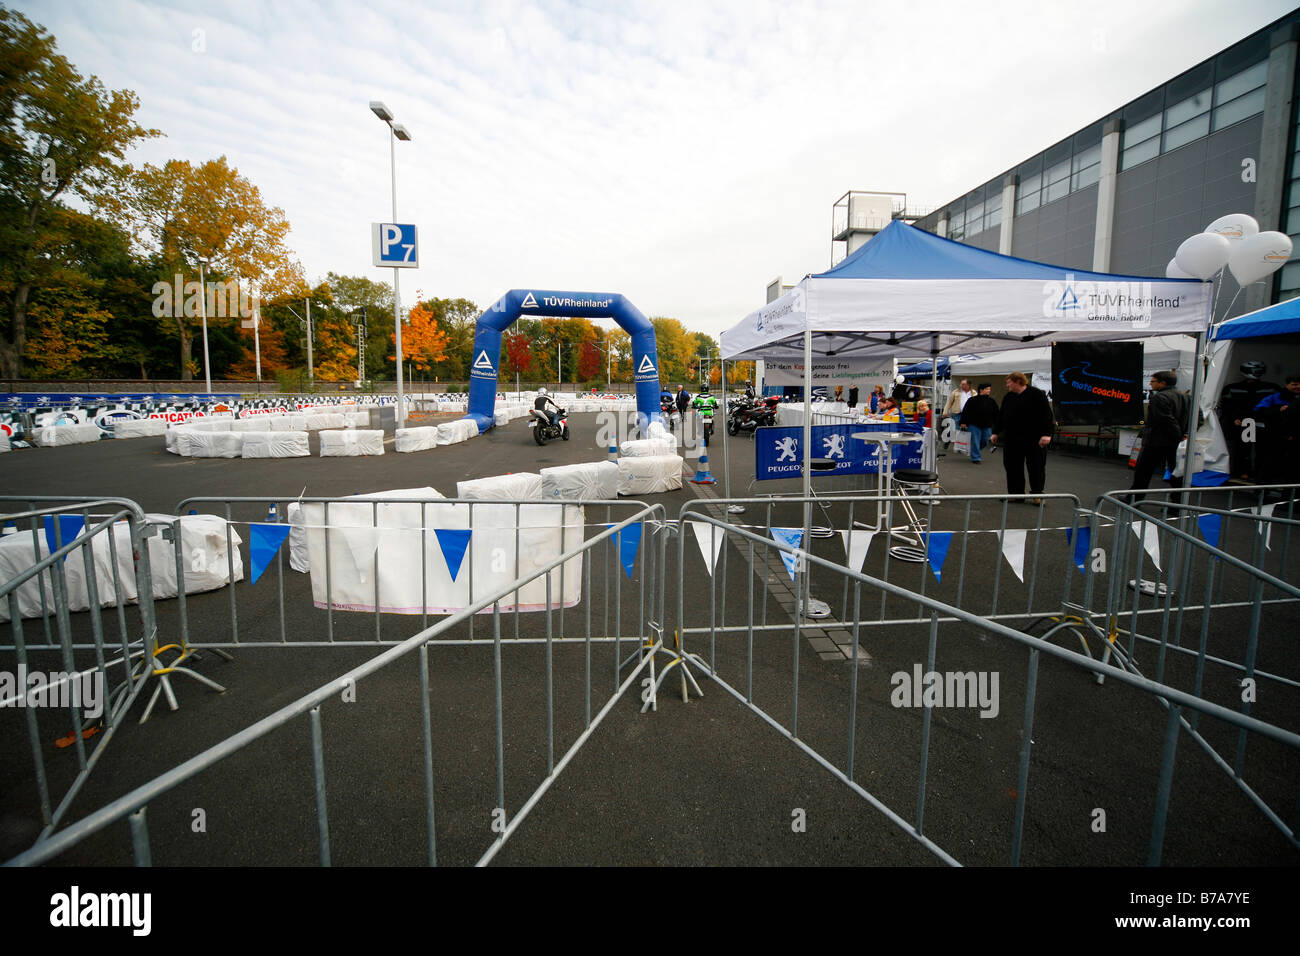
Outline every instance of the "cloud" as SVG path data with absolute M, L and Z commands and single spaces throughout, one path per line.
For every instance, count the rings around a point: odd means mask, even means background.
M 1149 5 L 1107 0 L 1084 4 L 859 2 L 404 3 L 387 0 L 319 5 L 300 3 L 15 4 L 56 36 L 60 50 L 82 71 L 139 94 L 141 121 L 168 134 L 137 150 L 136 161 L 228 157 L 292 223 L 290 242 L 313 279 L 329 271 L 390 279 L 370 264 L 369 223 L 392 216 L 388 133 L 366 105 L 383 99 L 414 138 L 395 147 L 399 219 L 420 225 L 422 268 L 401 277 L 404 293 L 467 297 L 485 306 L 513 286 L 623 292 L 646 314 L 668 314 L 714 336 L 762 302 L 765 284 L 779 273 L 789 282 L 829 266 L 831 204 L 849 188 L 907 192 L 911 203 L 941 205 L 1288 11 L 1286 3 Z

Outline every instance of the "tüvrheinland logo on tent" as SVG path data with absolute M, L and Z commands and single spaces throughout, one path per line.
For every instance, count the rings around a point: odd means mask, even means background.
M 471 374 L 480 377 L 490 377 L 495 378 L 497 373 L 485 349 L 481 349 L 471 368 Z
M 1043 284 L 1043 314 L 1045 318 L 1082 317 L 1086 322 L 1112 324 L 1126 323 L 1133 328 L 1150 328 L 1153 309 L 1179 309 L 1182 296 L 1157 296 L 1151 282 L 1076 282 L 1074 274 L 1067 273 L 1064 281 L 1050 281 Z
M 649 354 L 645 354 L 637 370 L 637 375 L 657 375 L 657 370 Z
M 528 292 L 521 303 L 521 308 L 538 308 L 538 304 L 532 292 Z

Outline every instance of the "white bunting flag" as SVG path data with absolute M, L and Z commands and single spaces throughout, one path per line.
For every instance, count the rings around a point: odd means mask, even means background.
M 1005 530 L 1001 536 L 1001 543 L 1003 555 L 1020 581 L 1024 583 L 1024 569 L 1025 549 L 1027 534 L 1027 530 Z
M 1146 521 L 1130 525 L 1135 535 L 1142 539 L 1143 546 L 1157 570 L 1162 570 L 1160 562 L 1160 550 L 1158 529 L 1152 524 Z
M 695 521 L 687 521 L 693 530 L 696 541 L 708 571 L 712 575 L 725 535 L 724 531 L 720 528 L 707 522 Z
M 841 532 L 847 557 L 847 567 L 856 572 L 861 572 L 862 567 L 872 539 L 876 532 L 872 531 L 853 530 Z
M 1261 506 L 1255 509 L 1257 514 L 1263 517 L 1271 518 L 1278 503 L 1275 502 L 1270 504 Z M 1271 550 L 1271 534 L 1273 526 L 1271 521 L 1260 522 L 1264 526 L 1265 540 L 1265 546 L 1266 550 Z

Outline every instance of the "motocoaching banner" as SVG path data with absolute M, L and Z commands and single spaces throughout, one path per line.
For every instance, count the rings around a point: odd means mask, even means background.
M 1143 399 L 1143 345 L 1139 342 L 1060 342 L 1052 345 L 1052 397 L 1058 423 L 1065 425 L 1133 425 L 1141 422 Z
M 923 430 L 919 425 L 893 423 L 881 425 L 855 424 L 815 425 L 811 428 L 812 442 L 811 458 L 827 458 L 836 461 L 835 471 L 813 471 L 814 477 L 835 476 L 854 474 L 876 474 L 879 466 L 878 444 L 853 437 L 855 433 L 882 431 L 910 433 L 922 438 Z M 801 477 L 803 426 L 758 428 L 755 434 L 756 480 L 766 480 Z M 893 470 L 904 468 L 920 468 L 922 461 L 922 441 L 892 447 Z

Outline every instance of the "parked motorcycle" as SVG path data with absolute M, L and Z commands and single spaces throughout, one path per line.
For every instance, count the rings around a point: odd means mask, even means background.
M 567 421 L 567 409 L 560 408 L 557 413 L 556 424 L 552 425 L 546 414 L 536 409 L 531 410 L 529 428 L 533 430 L 533 437 L 539 446 L 545 445 L 547 441 L 559 438 L 568 441 L 570 437 Z
M 759 427 L 776 425 L 776 407 L 780 401 L 778 397 L 770 396 L 760 401 L 754 401 L 747 399 L 736 399 L 729 403 L 728 422 L 728 435 L 735 436 L 742 431 L 754 431 Z

